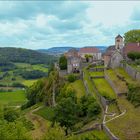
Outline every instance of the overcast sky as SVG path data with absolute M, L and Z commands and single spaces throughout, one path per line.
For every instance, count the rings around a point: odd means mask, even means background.
M 82 1 L 39 1 L 41 2 L 35 1 L 9 1 L 5 2 L 0 0 L 0 46 L 3 47 L 7 46 L 22 47 L 30 49 L 47 48 L 59 46 L 72 46 L 77 47 L 103 45 L 110 45 L 114 44 L 114 37 L 118 34 L 122 35 L 129 30 L 134 29 L 140 28 L 140 2 L 136 1 L 135 2 L 125 1 L 124 2 L 118 1 Z

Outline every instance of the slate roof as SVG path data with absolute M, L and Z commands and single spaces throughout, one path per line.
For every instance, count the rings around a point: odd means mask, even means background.
M 98 48 L 94 47 L 83 47 L 85 48 L 80 48 L 79 53 L 99 53 L 100 52 Z
M 140 43 L 128 43 L 123 49 L 124 54 L 126 55 L 130 52 L 134 51 L 135 52 L 140 52 Z
M 124 38 L 119 34 L 115 37 L 118 38 Z

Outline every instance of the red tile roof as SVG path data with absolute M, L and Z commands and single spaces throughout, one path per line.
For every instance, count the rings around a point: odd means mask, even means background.
M 125 55 L 129 54 L 128 53 L 133 51 L 134 52 L 140 52 L 140 43 L 128 43 L 124 48 L 123 52 L 124 52 Z
M 79 53 L 99 53 L 100 52 L 98 48 L 92 47 L 83 47 L 85 48 L 80 48 Z

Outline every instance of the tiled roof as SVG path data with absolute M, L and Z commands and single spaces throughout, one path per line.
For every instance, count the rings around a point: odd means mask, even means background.
M 120 34 L 115 37 L 117 38 L 123 38 Z
M 80 48 L 79 53 L 99 53 L 99 49 L 94 47 L 83 47 L 85 48 Z
M 128 53 L 133 51 L 136 52 L 140 52 L 140 43 L 128 43 L 124 48 L 123 52 L 125 53 L 123 54 L 128 54 Z

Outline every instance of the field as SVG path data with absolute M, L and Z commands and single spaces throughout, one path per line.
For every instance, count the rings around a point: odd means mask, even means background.
M 21 90 L 16 90 L 18 91 L 10 92 L 0 92 L 0 103 L 1 107 L 2 105 L 17 106 L 22 104 L 26 102 L 27 100 L 25 95 L 25 91 Z
M 16 69 L 11 70 L 3 72 L 1 70 L 0 75 L 0 89 L 7 90 L 7 87 L 10 87 L 11 91 L 12 90 L 16 88 L 16 86 L 13 87 L 14 82 L 15 83 L 22 84 L 26 86 L 31 86 L 36 80 L 37 82 L 38 77 L 37 79 L 26 79 L 21 76 L 20 73 L 20 72 L 24 71 L 22 72 L 29 71 L 38 70 L 45 73 L 48 73 L 48 69 L 47 65 L 43 64 L 39 64 L 33 65 L 26 63 L 14 63 L 16 67 Z
M 70 86 L 72 86 L 76 92 L 77 93 L 77 97 L 80 98 L 82 96 L 86 95 L 86 91 L 84 87 L 84 85 L 82 81 L 83 80 L 76 80 L 76 81 L 70 84 Z
M 139 133 L 140 128 L 139 123 L 140 125 L 139 115 L 140 117 L 140 108 L 136 108 L 126 99 L 124 98 L 126 97 L 122 97 L 118 99 L 118 102 L 120 107 L 122 111 L 126 110 L 126 113 L 122 116 L 113 120 L 112 121 L 107 123 L 107 125 L 112 132 L 118 137 L 121 139 L 135 139 L 133 140 L 137 139 L 138 140 L 140 137 L 140 133 Z
M 96 87 L 102 96 L 109 98 L 114 99 L 116 98 L 116 94 L 115 93 L 107 81 L 103 78 L 97 78 L 99 79 L 94 79 L 94 84 L 95 82 Z

